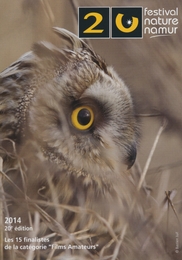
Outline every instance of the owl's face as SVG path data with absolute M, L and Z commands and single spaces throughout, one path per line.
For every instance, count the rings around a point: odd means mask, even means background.
M 88 173 L 92 176 L 107 175 L 111 172 L 119 173 L 121 171 L 132 165 L 136 156 L 136 121 L 134 117 L 132 101 L 128 90 L 124 83 L 111 68 L 106 66 L 104 62 L 75 36 L 70 36 L 81 45 L 77 47 L 73 46 L 73 50 L 57 50 L 54 46 L 38 45 L 35 49 L 35 53 L 39 62 L 36 74 L 42 73 L 41 67 L 44 67 L 45 78 L 50 75 L 49 79 L 37 88 L 29 108 L 27 123 L 31 133 L 39 142 L 48 154 L 54 154 L 54 161 L 58 160 L 65 161 L 67 165 L 71 164 L 73 168 Z M 41 49 L 44 54 L 44 60 L 40 55 Z M 50 57 L 56 63 L 54 64 L 49 62 Z M 63 31 L 57 31 L 62 35 Z
M 119 174 L 124 171 L 133 164 L 136 156 L 136 142 L 137 130 L 132 101 L 128 89 L 112 68 L 106 66 L 103 60 L 97 55 L 81 40 L 71 33 L 63 29 L 55 29 L 55 31 L 69 43 L 69 47 L 60 48 L 48 43 L 39 43 L 35 45 L 33 51 L 20 58 L 20 60 L 10 66 L 4 73 L 4 85 L 9 83 L 10 78 L 16 81 L 19 86 L 16 90 L 15 97 L 17 101 L 13 103 L 15 107 L 14 122 L 17 134 L 21 135 L 22 131 L 17 130 L 22 126 L 24 130 L 24 141 L 35 140 L 49 160 L 66 167 L 71 167 L 73 171 L 88 175 L 92 178 L 100 176 L 105 179 L 112 178 L 113 174 Z M 10 113 L 9 120 L 12 120 L 12 113 Z M 19 93 L 21 93 L 19 100 L 17 98 Z M 6 114 L 6 123 L 8 118 Z

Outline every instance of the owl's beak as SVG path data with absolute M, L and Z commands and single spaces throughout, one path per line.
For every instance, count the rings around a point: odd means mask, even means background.
M 128 155 L 126 162 L 127 166 L 128 164 L 128 169 L 130 169 L 133 165 L 136 159 L 137 153 L 136 144 L 132 144 L 129 149 L 128 154 Z

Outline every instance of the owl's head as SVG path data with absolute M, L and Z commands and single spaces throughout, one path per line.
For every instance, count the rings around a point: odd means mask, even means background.
M 51 160 L 58 164 L 69 165 L 78 172 L 86 175 L 107 177 L 125 170 L 134 163 L 136 155 L 137 131 L 137 124 L 134 114 L 133 103 L 128 89 L 112 68 L 107 66 L 103 60 L 85 43 L 72 33 L 64 29 L 54 28 L 54 30 L 67 44 L 62 48 L 57 47 L 49 43 L 41 42 L 34 45 L 33 51 L 22 57 L 19 61 L 15 63 L 16 70 L 22 70 L 21 74 L 18 79 L 21 83 L 21 89 L 23 89 L 24 95 L 19 102 L 19 106 L 17 118 L 23 113 L 21 120 L 26 127 L 24 129 L 25 139 L 36 140 L 46 155 Z

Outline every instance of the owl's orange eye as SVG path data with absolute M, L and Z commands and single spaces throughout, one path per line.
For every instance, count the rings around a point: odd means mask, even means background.
M 73 110 L 71 117 L 71 120 L 74 127 L 80 130 L 85 130 L 89 129 L 92 125 L 94 121 L 94 114 L 91 108 L 87 106 L 81 106 Z

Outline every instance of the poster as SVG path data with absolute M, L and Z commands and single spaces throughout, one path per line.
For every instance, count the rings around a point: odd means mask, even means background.
M 102 259 L 118 260 L 146 259 L 177 260 L 182 259 L 182 134 L 182 103 L 181 70 L 182 64 L 181 29 L 182 5 L 180 1 L 143 1 L 109 0 L 101 1 L 69 0 L 39 0 L 35 1 L 27 0 L 0 0 L 0 167 L 0 259 L 57 260 L 69 259 L 73 260 Z

